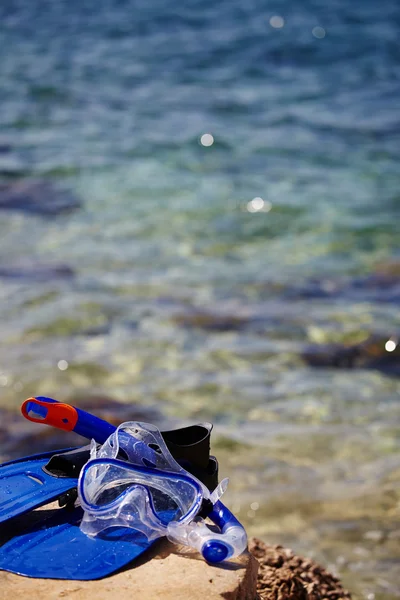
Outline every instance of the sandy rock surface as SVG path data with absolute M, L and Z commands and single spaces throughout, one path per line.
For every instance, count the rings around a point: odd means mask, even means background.
M 196 553 L 177 549 L 166 541 L 162 541 L 133 568 L 126 569 L 108 578 L 96 581 L 68 581 L 31 579 L 0 571 L 0 599 L 27 598 L 38 600 L 54 600 L 59 599 L 86 600 L 91 597 L 100 600 L 112 599 L 125 600 L 136 598 L 142 600 L 212 600 L 216 599 L 237 600 L 254 600 L 256 596 L 256 587 L 258 563 L 254 557 L 247 553 L 238 559 L 220 567 L 211 567 Z
M 210 566 L 195 552 L 174 546 L 164 540 L 159 542 L 134 565 L 108 578 L 96 581 L 66 581 L 31 579 L 0 571 L 0 599 L 17 598 L 34 598 L 38 600 L 53 600 L 67 598 L 74 600 L 86 600 L 89 596 L 98 600 L 139 598 L 143 600 L 245 600 L 351 600 L 351 594 L 344 589 L 338 579 L 312 560 L 297 556 L 291 550 L 276 546 L 272 547 L 254 538 L 249 543 L 250 552 L 236 560 L 219 567 Z

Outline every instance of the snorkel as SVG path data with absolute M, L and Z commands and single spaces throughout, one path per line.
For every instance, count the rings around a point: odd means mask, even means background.
M 131 422 L 124 423 L 117 428 L 103 420 L 82 410 L 46 397 L 27 399 L 22 406 L 22 414 L 29 420 L 76 433 L 93 440 L 90 459 L 82 469 L 78 482 L 78 499 L 85 513 L 80 527 L 85 534 L 94 537 L 110 527 L 129 527 L 145 534 L 149 540 L 166 535 L 171 542 L 188 546 L 199 551 L 207 562 L 215 564 L 239 555 L 247 548 L 247 537 L 244 528 L 228 508 L 219 500 L 226 489 L 228 480 L 223 480 L 212 493 L 195 477 L 183 469 L 171 455 L 158 429 L 151 424 Z M 210 530 L 204 520 L 207 516 L 219 529 L 220 534 Z
M 32 422 L 49 425 L 58 429 L 70 432 L 74 432 L 89 440 L 94 439 L 97 443 L 102 444 L 118 429 L 113 425 L 102 419 L 83 410 L 48 397 L 39 396 L 27 399 L 21 406 L 21 412 L 26 419 Z M 144 444 L 140 444 L 140 451 L 147 460 L 151 460 L 155 452 Z

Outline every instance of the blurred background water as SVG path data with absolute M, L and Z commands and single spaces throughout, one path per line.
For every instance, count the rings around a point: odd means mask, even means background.
M 64 399 L 99 393 L 156 413 L 160 426 L 208 420 L 215 424 L 213 449 L 221 461 L 221 473 L 232 477 L 227 502 L 236 510 L 252 534 L 317 558 L 340 575 L 357 598 L 391 599 L 400 596 L 399 354 L 398 349 L 400 282 L 399 224 L 400 210 L 400 6 L 396 0 L 346 2 L 298 1 L 126 0 L 2 0 L 0 7 L 0 387 L 0 406 L 16 412 L 25 396 L 42 394 Z

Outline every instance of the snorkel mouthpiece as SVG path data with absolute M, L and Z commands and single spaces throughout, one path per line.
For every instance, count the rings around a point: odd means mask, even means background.
M 225 543 L 216 541 L 209 541 L 204 544 L 201 550 L 201 554 L 206 561 L 212 564 L 216 564 L 222 562 L 227 558 L 233 553 L 232 548 L 228 547 Z
M 208 517 L 220 528 L 220 533 L 211 530 L 202 519 L 197 519 L 186 525 L 181 525 L 177 522 L 170 522 L 168 525 L 167 537 L 172 542 L 190 547 L 200 552 L 205 560 L 211 564 L 216 564 L 225 560 L 236 557 L 243 553 L 247 546 L 247 536 L 243 527 L 227 508 L 223 507 L 225 516 L 227 520 L 225 525 L 221 525 L 221 521 L 217 522 L 214 511 Z M 218 502 L 221 508 L 223 503 Z

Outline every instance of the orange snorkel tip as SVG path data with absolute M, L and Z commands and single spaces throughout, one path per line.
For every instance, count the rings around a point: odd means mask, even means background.
M 26 419 L 32 422 L 45 424 L 67 431 L 73 431 L 78 421 L 78 412 L 73 406 L 48 399 L 32 397 L 24 401 L 21 407 L 21 412 Z

